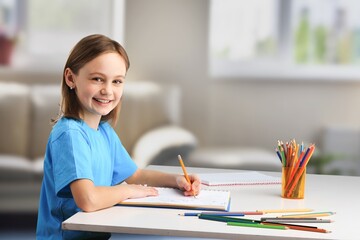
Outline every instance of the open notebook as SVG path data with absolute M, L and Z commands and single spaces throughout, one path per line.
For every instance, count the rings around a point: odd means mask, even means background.
M 209 210 L 213 210 L 228 211 L 230 206 L 230 191 L 201 190 L 200 193 L 196 197 L 190 196 L 184 196 L 182 191 L 177 189 L 169 188 L 157 188 L 159 195 L 142 198 L 132 199 L 128 199 L 120 203 L 120 205 L 142 206 L 151 207 L 162 207 L 171 208 L 190 209 Z
M 275 184 L 281 184 L 281 177 L 276 177 L 270 176 L 259 172 L 253 171 L 247 171 L 243 172 L 235 172 L 219 173 L 215 173 L 197 174 L 200 178 L 202 184 L 209 186 L 221 186 L 242 185 L 252 185 Z

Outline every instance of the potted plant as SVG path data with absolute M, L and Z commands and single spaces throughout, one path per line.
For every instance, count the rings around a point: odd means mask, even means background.
M 8 65 L 11 63 L 11 59 L 16 39 L 18 27 L 17 28 L 16 4 L 17 4 L 16 0 L 9 0 L 5 1 L 0 1 L 0 65 Z

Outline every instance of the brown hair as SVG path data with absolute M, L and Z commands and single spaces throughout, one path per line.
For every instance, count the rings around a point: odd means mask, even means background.
M 74 74 L 78 74 L 79 70 L 86 64 L 91 61 L 95 58 L 102 54 L 110 52 L 115 52 L 119 53 L 124 60 L 126 65 L 126 72 L 130 66 L 129 58 L 124 48 L 117 42 L 103 35 L 96 34 L 85 37 L 78 42 L 71 51 L 66 63 L 64 67 L 62 83 L 61 87 L 62 99 L 61 97 L 60 112 L 58 118 L 53 122 L 57 122 L 60 117 L 63 116 L 76 119 L 80 119 L 81 108 L 80 103 L 74 90 L 70 89 L 66 83 L 65 78 L 65 70 L 69 67 Z M 116 125 L 119 115 L 121 105 L 121 101 L 109 114 L 102 116 L 101 121 L 111 121 L 112 126 Z

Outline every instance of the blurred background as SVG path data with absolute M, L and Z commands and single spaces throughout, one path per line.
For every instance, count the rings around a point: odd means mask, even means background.
M 162 148 L 160 152 L 153 153 L 143 165 L 162 163 L 160 156 L 176 156 L 174 149 L 180 144 L 191 166 L 219 167 L 244 169 L 272 170 L 281 168 L 274 149 L 278 140 L 289 141 L 294 138 L 299 142 L 304 141 L 305 145 L 315 142 L 317 149 L 309 167 L 310 172 L 324 174 L 360 175 L 360 112 L 357 108 L 360 104 L 360 3 L 355 0 L 254 0 L 250 1 L 222 0 L 130 0 L 113 0 L 109 1 L 89 0 L 53 0 L 0 0 L 0 94 L 0 122 L 2 126 L 0 152 L 6 170 L 16 168 L 10 158 L 19 155 L 31 159 L 31 169 L 41 173 L 41 160 L 34 166 L 34 158 L 41 156 L 33 151 L 38 147 L 44 148 L 50 127 L 43 133 L 45 140 L 31 140 L 35 134 L 32 125 L 41 122 L 42 116 L 54 116 L 57 112 L 59 93 L 51 88 L 59 89 L 63 67 L 70 49 L 84 36 L 94 33 L 104 34 L 122 43 L 129 54 L 131 66 L 126 79 L 129 84 L 139 82 L 140 90 L 135 87 L 135 95 L 146 89 L 157 96 L 162 95 L 155 88 L 172 94 L 174 101 L 164 96 L 163 101 L 170 104 L 163 108 L 177 110 L 167 119 L 170 125 L 179 127 L 174 135 L 166 136 L 175 142 Z M 123 138 L 119 129 L 121 140 L 134 139 L 128 143 L 128 151 L 136 158 L 150 153 L 134 153 L 150 136 L 136 145 L 136 141 L 142 136 L 134 123 L 143 125 L 160 114 L 143 106 L 145 110 L 127 121 L 133 125 Z M 36 113 L 51 96 L 56 96 L 52 110 L 36 119 Z M 25 130 L 31 132 L 25 136 L 32 144 L 16 150 L 9 140 L 22 143 Z M 17 105 L 8 99 L 21 97 L 25 99 Z M 36 106 L 36 98 L 41 92 L 44 101 Z M 134 114 L 134 109 L 125 110 L 126 100 L 123 115 Z M 9 183 L 6 178 L 1 186 L 9 191 Z M 165 123 L 159 120 L 151 128 L 157 128 Z M 9 193 L 0 193 L 3 202 Z M 159 135 L 162 131 L 156 131 L 156 136 L 160 144 Z M 143 133 L 148 133 L 150 128 L 148 124 Z M 20 125 L 16 125 L 19 119 L 25 120 Z M 142 105 L 150 99 L 142 98 Z M 173 149 L 164 154 L 164 148 Z M 167 91 L 169 86 L 177 89 Z M 32 120 L 25 121 L 28 114 Z M 50 88 L 41 90 L 42 85 Z M 29 95 L 32 101 L 26 102 Z

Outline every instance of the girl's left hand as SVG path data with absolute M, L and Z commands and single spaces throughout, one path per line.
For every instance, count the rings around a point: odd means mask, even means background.
M 199 194 L 201 186 L 201 183 L 199 177 L 196 175 L 189 175 L 189 178 L 191 183 L 188 183 L 184 175 L 179 175 L 176 180 L 177 184 L 179 188 L 180 189 L 184 191 L 184 195 L 187 196 L 195 196 Z

